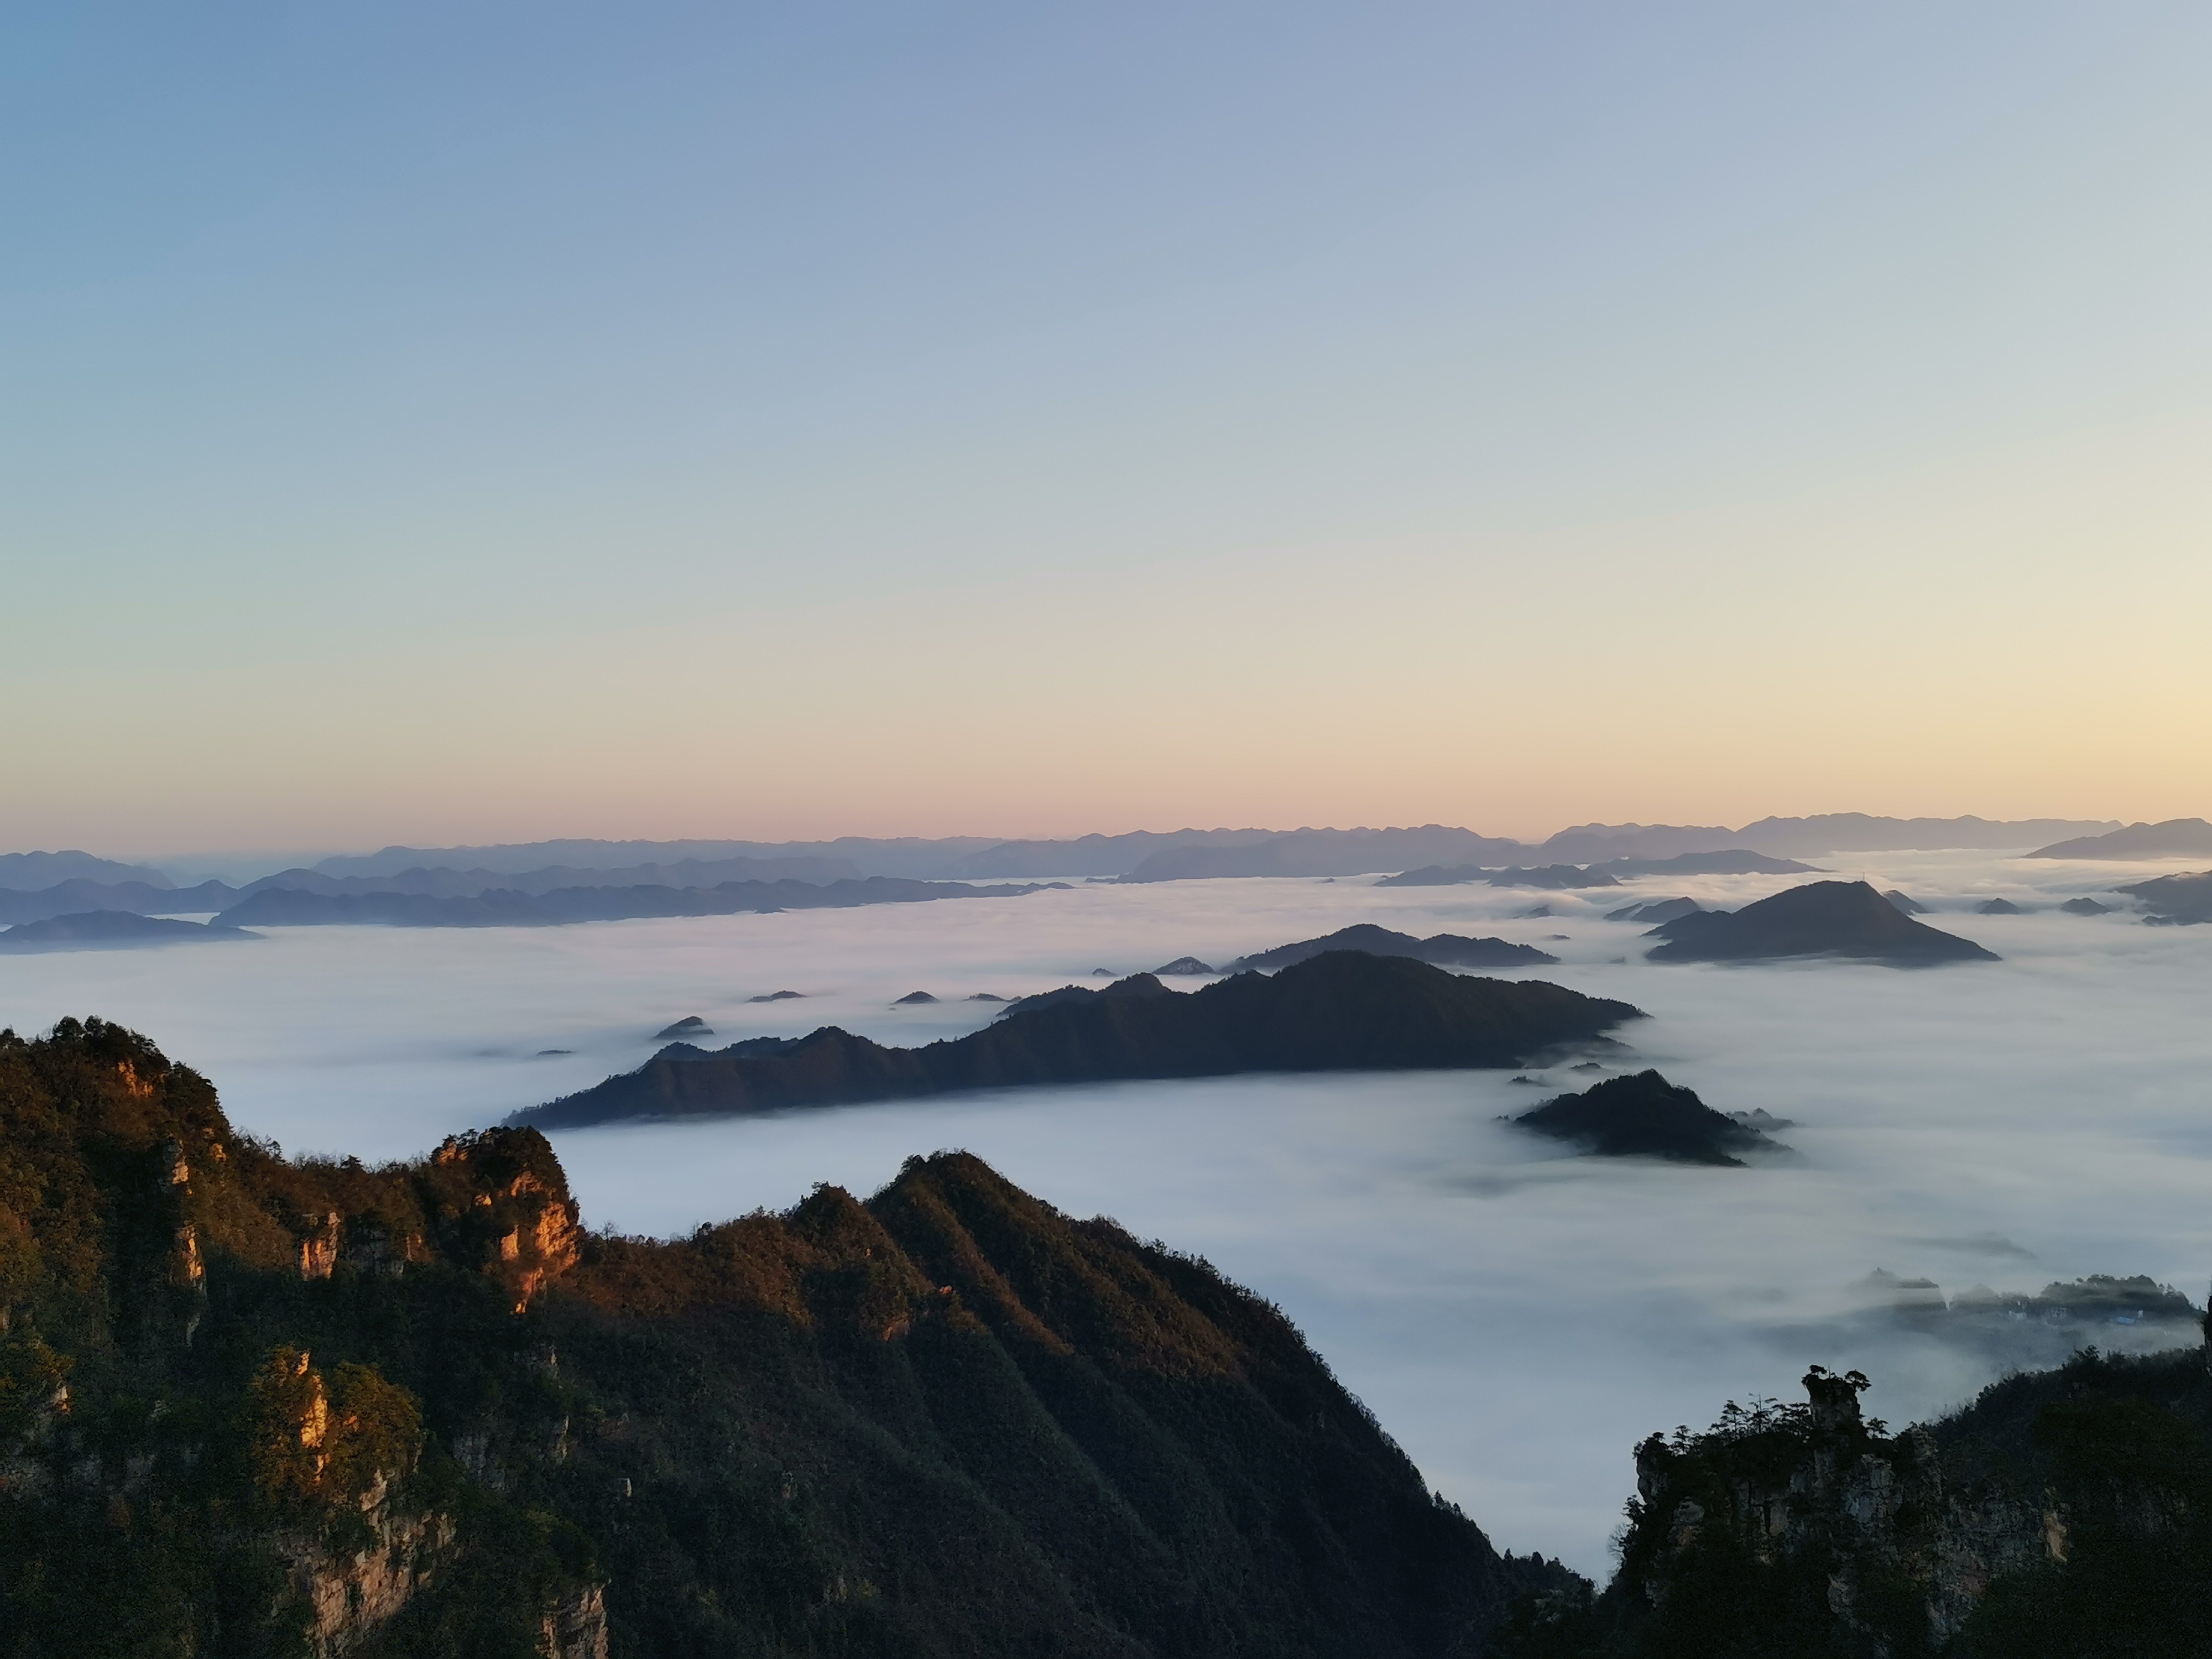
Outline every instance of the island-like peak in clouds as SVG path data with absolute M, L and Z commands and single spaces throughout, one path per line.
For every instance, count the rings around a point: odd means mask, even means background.
M 1904 967 L 2000 959 L 1980 945 L 1916 921 L 1866 882 L 1826 881 L 1802 885 L 1733 912 L 1702 911 L 1680 916 L 1652 930 L 1663 942 L 1648 952 L 1653 963 L 1749 962 L 1824 956 Z

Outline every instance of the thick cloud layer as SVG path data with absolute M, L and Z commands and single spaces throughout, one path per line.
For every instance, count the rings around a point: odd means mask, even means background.
M 0 1018 L 24 1030 L 89 1012 L 133 1024 L 216 1079 L 235 1121 L 292 1147 L 392 1157 L 642 1060 L 670 1020 L 698 1013 L 726 1040 L 835 1022 L 884 1041 L 914 1042 L 974 1029 L 995 1010 L 970 994 L 1019 994 L 1194 955 L 1213 962 L 1368 920 L 1412 933 L 1498 933 L 1562 957 L 1534 975 L 1640 1005 L 1655 1016 L 1625 1032 L 1638 1056 L 1718 1106 L 1789 1117 L 1795 1163 L 1737 1171 L 1578 1158 L 1498 1121 L 1589 1074 L 1328 1077 L 1133 1085 L 570 1133 L 558 1142 L 592 1222 L 657 1234 L 797 1198 L 819 1179 L 870 1189 L 911 1152 L 963 1145 L 1066 1210 L 1102 1212 L 1212 1261 L 1281 1303 L 1438 1485 L 1514 1549 L 1540 1548 L 1597 1571 L 1629 1484 L 1629 1446 L 1650 1429 L 1709 1419 L 1724 1397 L 1788 1393 L 1809 1360 L 1869 1371 L 1872 1409 L 1897 1420 L 1934 1412 L 2074 1332 L 1934 1333 L 1896 1318 L 1861 1283 L 1872 1269 L 2018 1291 L 2087 1273 L 2148 1274 L 2200 1296 L 2212 1267 L 2212 932 L 2057 914 L 2058 900 L 2172 868 L 1887 854 L 1823 861 L 1929 902 L 1929 921 L 1997 951 L 2003 962 L 1915 972 L 1832 964 L 1730 968 L 1644 964 L 1639 929 L 1601 918 L 1637 896 L 1737 903 L 1788 886 L 1790 878 L 1656 878 L 1585 899 L 1492 889 L 1376 890 L 1369 881 L 1221 881 L 1076 890 L 1010 901 L 509 931 L 301 929 L 224 951 L 147 951 L 0 961 Z M 2111 1326 L 2089 1333 L 2109 1346 L 2172 1340 L 2174 1328 Z M 1972 914 L 1992 896 L 2030 908 L 2019 917 Z M 747 999 L 787 988 L 807 1000 L 756 1004 Z M 918 988 L 942 1001 L 893 1007 Z

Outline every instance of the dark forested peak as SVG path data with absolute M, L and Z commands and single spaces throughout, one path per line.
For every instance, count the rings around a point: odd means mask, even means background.
M 2075 915 L 2091 916 L 2110 914 L 2114 908 L 2087 896 L 2081 896 L 2063 902 L 2058 908 L 2063 913 Z
M 1211 976 L 1217 971 L 1212 966 L 1192 956 L 1185 955 L 1153 970 L 1154 975 L 1186 976 Z
M 1984 902 L 1975 907 L 1975 914 L 1985 915 L 2020 915 L 2027 913 L 2021 907 L 2002 897 L 1996 897 Z
M 1711 1109 L 1692 1090 L 1670 1084 L 1655 1069 L 1604 1080 L 1579 1093 L 1561 1096 L 1513 1120 L 1522 1127 L 1558 1139 L 1580 1143 L 1591 1152 L 1605 1156 L 1647 1156 L 1687 1163 L 1741 1166 L 1741 1152 L 1783 1152 L 1788 1150 L 1741 1118 Z
M 2162 877 L 2117 889 L 2141 901 L 2148 920 L 2163 924 L 2194 924 L 2212 921 L 2212 872 Z
M 1232 970 L 1277 969 L 1332 951 L 1361 951 L 1373 955 L 1402 957 L 1441 966 L 1500 967 L 1556 963 L 1558 957 L 1534 947 L 1491 937 L 1470 937 L 1441 933 L 1424 939 L 1373 924 L 1356 924 L 1320 938 L 1291 943 L 1247 957 L 1232 964 Z
M 1893 889 L 1884 890 L 1882 896 L 1901 914 L 1909 916 L 1916 916 L 1929 914 L 1929 908 L 1899 890 Z
M 713 1030 L 701 1016 L 684 1016 L 654 1034 L 656 1041 L 684 1040 L 714 1035 Z
M 1090 987 L 1071 984 L 1007 1002 L 995 1017 L 1000 1020 L 1042 1009 L 1104 997 L 1149 997 L 1172 994 L 1154 972 L 1121 977 L 1103 987 Z
M 2212 855 L 2212 823 L 2201 817 L 2185 817 L 2151 823 L 2139 823 L 2104 834 L 2082 836 L 2041 847 L 2027 856 L 2047 859 L 2124 860 L 2173 857 L 2192 858 Z
M 1905 967 L 1999 959 L 1978 945 L 1915 921 L 1865 882 L 1828 881 L 1807 884 L 1755 902 L 1736 912 L 1702 912 L 1680 917 L 1652 930 L 1662 942 L 1648 954 L 1652 962 L 1745 962 L 1826 956 Z
M 981 1089 L 1261 1073 L 1510 1066 L 1549 1047 L 1593 1040 L 1640 1011 L 1540 981 L 1513 982 L 1462 976 L 1409 958 L 1338 950 L 1267 975 L 1247 971 L 1184 994 L 1139 975 L 1097 994 L 1076 987 L 1013 1008 L 982 1031 L 917 1048 L 891 1048 L 830 1026 L 797 1039 L 767 1039 L 708 1053 L 675 1044 L 639 1069 L 515 1116 L 557 1129 L 630 1117 L 749 1112 L 922 1097 Z

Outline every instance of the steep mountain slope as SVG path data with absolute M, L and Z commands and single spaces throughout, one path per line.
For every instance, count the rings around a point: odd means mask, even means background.
M 1515 1592 L 1571 1583 L 1557 1567 L 1498 1556 L 1473 1522 L 1429 1494 L 1410 1464 L 1276 1310 L 1194 1261 L 1060 1214 L 961 1154 L 915 1161 L 868 1203 L 825 1187 L 784 1215 L 755 1214 L 667 1244 L 586 1234 L 550 1147 L 530 1129 L 459 1136 L 414 1164 L 293 1161 L 232 1131 L 208 1083 L 119 1027 L 68 1021 L 41 1040 L 0 1039 L 0 1651 L 28 1655 L 365 1656 L 369 1659 L 778 1656 L 1470 1656 Z

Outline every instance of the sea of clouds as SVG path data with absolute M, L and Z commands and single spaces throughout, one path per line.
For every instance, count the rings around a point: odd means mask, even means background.
M 1417 933 L 1486 933 L 1543 945 L 1564 961 L 1532 975 L 1634 1003 L 1652 1015 L 1620 1033 L 1637 1056 L 1718 1106 L 1787 1116 L 1794 1161 L 1743 1170 L 1581 1158 L 1498 1120 L 1589 1079 L 1570 1072 L 1272 1078 L 1036 1091 L 708 1122 L 614 1126 L 556 1137 L 590 1224 L 659 1236 L 798 1198 L 820 1180 L 868 1193 L 912 1153 L 963 1146 L 1064 1211 L 1113 1215 L 1134 1232 L 1200 1255 L 1280 1304 L 1441 1489 L 1514 1550 L 1540 1549 L 1598 1574 L 1631 1484 L 1630 1447 L 1650 1430 L 1709 1421 L 1727 1397 L 1791 1396 L 1808 1362 L 1869 1372 L 1871 1410 L 1900 1422 L 1943 1410 L 2037 1349 L 1953 1339 L 1893 1320 L 1862 1283 L 1873 1269 L 2019 1291 L 2088 1273 L 2147 1274 L 2203 1299 L 2212 1247 L 2212 928 L 2148 928 L 2130 915 L 2065 916 L 2057 901 L 2171 869 L 1950 854 L 1845 854 L 1823 862 L 1934 904 L 1929 921 L 1997 951 L 2003 963 L 1910 972 L 1830 963 L 1737 968 L 1644 964 L 1639 928 L 1601 918 L 1632 898 L 1687 895 L 1731 906 L 1812 878 L 1662 878 L 1579 894 L 1477 887 L 1376 890 L 1371 878 L 1091 884 L 1016 899 L 523 929 L 296 928 L 247 944 L 0 958 L 0 1022 L 30 1032 L 68 1013 L 121 1020 L 216 1079 L 234 1122 L 290 1149 L 394 1158 L 641 1062 L 661 1025 L 697 1013 L 726 1041 L 836 1023 L 885 1042 L 915 1043 L 975 1030 L 995 1011 L 970 994 L 1018 994 L 1195 955 L 1212 963 L 1365 920 Z M 2110 1347 L 2172 1342 L 2176 1328 L 2100 1331 Z M 1990 896 L 2040 908 L 2018 918 L 1972 914 Z M 917 988 L 945 1000 L 894 1008 Z M 752 1004 L 778 988 L 806 1000 Z

